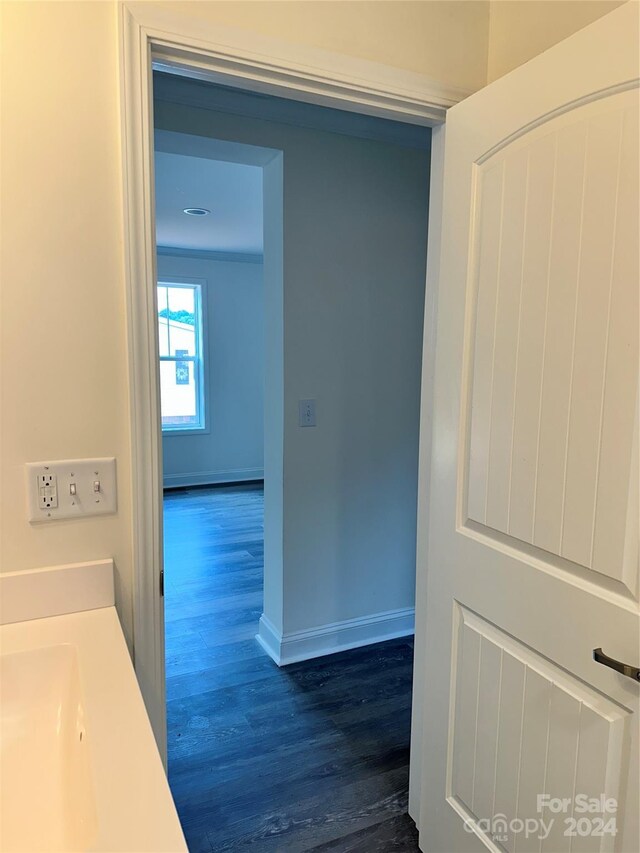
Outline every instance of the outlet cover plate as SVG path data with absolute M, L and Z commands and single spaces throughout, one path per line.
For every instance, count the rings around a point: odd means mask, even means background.
M 25 466 L 28 503 L 28 520 L 33 523 L 116 513 L 117 507 L 116 470 L 116 461 L 114 457 L 29 463 Z M 42 477 L 52 475 L 56 484 L 57 506 L 45 506 L 40 499 L 40 486 Z

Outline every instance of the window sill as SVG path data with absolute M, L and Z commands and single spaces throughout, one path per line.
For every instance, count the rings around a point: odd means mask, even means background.
M 210 434 L 210 428 L 206 427 L 193 427 L 195 428 L 175 429 L 168 429 L 162 428 L 162 438 L 177 436 L 176 437 L 194 436 Z

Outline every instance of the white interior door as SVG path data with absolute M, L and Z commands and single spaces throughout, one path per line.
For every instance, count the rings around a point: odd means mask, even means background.
M 424 723 L 421 763 L 420 838 L 422 850 L 443 853 L 484 850 L 553 851 L 638 850 L 638 681 L 594 661 L 593 649 L 640 667 L 638 597 L 638 5 L 630 2 L 449 111 L 446 132 L 426 603 L 426 643 L 421 695 Z M 617 801 L 601 812 L 582 811 L 584 800 L 602 795 Z M 545 807 L 538 795 L 558 798 Z

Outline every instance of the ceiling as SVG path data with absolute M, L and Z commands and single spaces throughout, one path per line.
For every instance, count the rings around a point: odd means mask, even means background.
M 260 254 L 263 250 L 263 222 L 262 167 L 157 151 L 155 155 L 156 189 L 156 237 L 158 246 L 209 251 Z M 201 207 L 212 211 L 208 216 L 189 216 L 182 211 L 188 207 Z

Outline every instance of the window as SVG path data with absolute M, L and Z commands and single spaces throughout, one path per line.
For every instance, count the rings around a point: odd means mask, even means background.
M 205 430 L 202 316 L 202 287 L 198 284 L 168 283 L 160 282 L 157 288 L 162 430 L 166 432 Z

